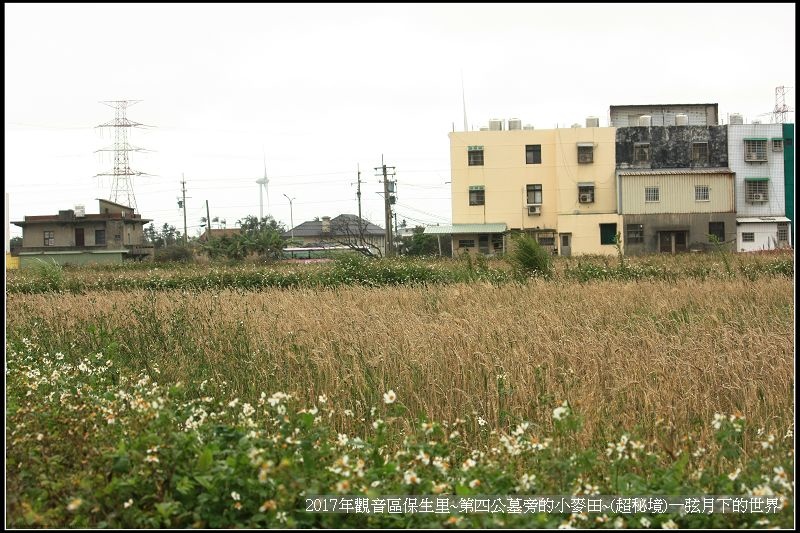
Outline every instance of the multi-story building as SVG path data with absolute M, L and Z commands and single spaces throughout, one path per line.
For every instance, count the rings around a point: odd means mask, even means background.
M 736 223 L 734 196 L 734 174 L 728 166 L 728 140 L 726 127 L 716 125 L 716 104 L 668 106 L 614 106 L 618 108 L 635 108 L 645 116 L 639 119 L 641 126 L 619 127 L 616 131 L 616 156 L 619 197 L 619 211 L 625 226 L 623 240 L 626 255 L 657 252 L 674 253 L 684 251 L 709 249 L 714 241 L 724 242 L 730 248 L 735 241 Z M 648 125 L 661 109 L 682 110 L 671 118 L 677 125 Z M 692 125 L 687 113 L 693 110 L 698 125 Z M 670 114 L 663 112 L 659 123 L 669 123 Z
M 86 214 L 82 205 L 73 209 L 59 211 L 58 215 L 25 216 L 24 220 L 11 222 L 23 229 L 22 247 L 19 254 L 20 264 L 23 268 L 37 259 L 44 259 L 62 264 L 119 263 L 126 259 L 138 259 L 153 258 L 153 245 L 146 242 L 143 230 L 144 224 L 151 221 L 134 212 L 133 208 L 100 199 L 99 204 L 100 214 Z
M 614 127 L 660 126 L 674 126 L 678 125 L 701 126 L 718 125 L 718 104 L 654 104 L 642 105 L 610 105 L 610 125 Z
M 784 247 L 790 244 L 789 219 L 786 214 L 784 137 L 782 124 L 733 124 L 728 125 L 728 148 L 730 168 L 736 173 L 736 250 L 741 251 L 752 251 Z
M 791 243 L 794 247 L 795 240 L 794 211 L 794 182 L 795 178 L 794 169 L 794 149 L 793 145 L 794 139 L 794 124 L 783 124 L 784 152 L 784 173 L 786 217 L 790 219 Z
M 490 127 L 481 131 L 450 132 L 452 212 L 453 226 L 426 227 L 426 233 L 452 233 L 453 254 L 463 251 L 497 254 L 507 248 L 507 235 L 511 232 L 525 232 L 536 238 L 541 245 L 560 255 L 583 254 L 613 254 L 617 225 L 614 144 L 614 128 L 599 127 L 598 120 L 590 118 L 586 128 L 577 127 L 539 130 L 521 128 L 518 121 L 509 120 L 510 129 L 504 129 L 502 120 L 490 120 Z

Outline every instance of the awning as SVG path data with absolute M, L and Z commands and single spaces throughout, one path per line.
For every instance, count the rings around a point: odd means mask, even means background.
M 765 182 L 769 181 L 769 177 L 747 177 L 746 176 L 745 181 L 758 182 Z
M 427 226 L 424 231 L 424 234 L 442 235 L 461 234 L 492 234 L 505 233 L 507 229 L 506 223 L 491 223 L 489 224 L 460 224 L 433 226 Z
M 750 217 L 736 218 L 736 223 L 779 223 L 792 222 L 789 218 L 782 216 L 777 216 L 773 217 Z
M 579 147 L 593 147 L 594 145 L 594 143 L 586 142 L 578 142 L 577 145 Z

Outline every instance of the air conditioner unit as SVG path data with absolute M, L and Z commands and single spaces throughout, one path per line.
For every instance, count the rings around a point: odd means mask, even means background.
M 762 194 L 753 194 L 752 197 L 752 201 L 757 202 L 765 201 L 766 200 L 764 195 Z
M 540 215 L 541 213 L 541 205 L 532 205 L 528 206 L 528 215 Z
M 589 203 L 593 202 L 593 200 L 592 195 L 588 193 L 584 193 L 579 195 L 579 202 L 582 203 Z

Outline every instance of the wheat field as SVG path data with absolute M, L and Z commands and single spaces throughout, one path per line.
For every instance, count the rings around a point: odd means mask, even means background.
M 764 278 L 754 281 L 734 280 L 574 283 L 562 281 L 496 286 L 481 283 L 426 287 L 363 288 L 198 292 L 96 292 L 83 295 L 8 295 L 7 331 L 34 336 L 48 349 L 62 352 L 115 351 L 122 365 L 157 370 L 161 382 L 181 381 L 197 387 L 206 380 L 229 396 L 253 400 L 259 393 L 288 392 L 310 402 L 323 393 L 341 410 L 334 423 L 343 431 L 359 433 L 359 414 L 379 403 L 383 393 L 392 388 L 407 411 L 407 424 L 423 417 L 440 421 L 480 417 L 497 429 L 523 418 L 545 432 L 553 407 L 566 400 L 585 420 L 579 441 L 591 442 L 611 439 L 620 428 L 637 428 L 645 437 L 678 440 L 690 430 L 707 426 L 715 413 L 741 412 L 752 424 L 785 431 L 793 419 L 793 287 L 790 278 Z M 658 424 L 670 431 L 655 431 Z

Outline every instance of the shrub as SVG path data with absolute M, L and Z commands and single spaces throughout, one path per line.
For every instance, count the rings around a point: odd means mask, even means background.
M 189 247 L 180 245 L 169 246 L 156 250 L 154 257 L 155 262 L 192 262 L 194 258 L 193 252 Z
M 552 259 L 548 251 L 541 247 L 537 241 L 530 236 L 524 234 L 515 238 L 511 253 L 508 255 L 508 259 L 514 270 L 516 275 L 523 277 L 527 277 L 532 275 L 541 276 L 548 278 L 552 275 Z

